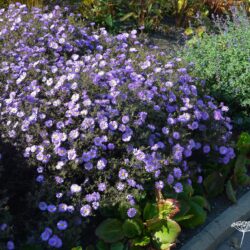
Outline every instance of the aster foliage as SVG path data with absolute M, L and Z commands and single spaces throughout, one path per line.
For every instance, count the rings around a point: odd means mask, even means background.
M 100 206 L 127 201 L 130 206 L 126 214 L 131 218 L 137 215 L 136 200 L 142 191 L 153 192 L 155 187 L 167 192 L 182 192 L 183 183 L 202 182 L 202 161 L 214 161 L 226 164 L 234 157 L 234 152 L 229 143 L 232 127 L 226 113 L 229 109 L 223 105 L 217 106 L 213 99 L 202 92 L 203 83 L 189 75 L 192 65 L 184 66 L 179 57 L 168 61 L 166 53 L 154 47 L 149 50 L 141 43 L 136 31 L 112 36 L 103 28 L 97 30 L 79 21 L 79 16 L 71 14 L 57 6 L 48 14 L 35 7 L 30 12 L 26 6 L 18 3 L 0 11 L 0 51 L 1 55 L 0 82 L 0 125 L 2 140 L 12 142 L 18 149 L 22 150 L 30 165 L 37 169 L 37 182 L 39 187 L 37 197 L 41 198 L 36 205 L 43 214 L 44 229 L 41 233 L 40 242 L 59 249 L 64 245 L 62 239 L 70 228 L 76 230 L 75 226 L 86 222 Z M 78 240 L 76 235 L 73 240 Z

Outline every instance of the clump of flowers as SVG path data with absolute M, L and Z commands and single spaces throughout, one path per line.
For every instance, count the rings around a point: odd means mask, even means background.
M 67 230 L 75 224 L 70 218 L 75 215 L 82 217 L 77 224 L 88 219 L 103 204 L 127 201 L 131 206 L 127 212 L 129 218 L 136 216 L 136 196 L 144 190 L 149 192 L 155 188 L 175 192 L 182 192 L 182 183 L 202 182 L 202 160 L 214 160 L 226 164 L 234 157 L 234 151 L 229 145 L 232 127 L 226 113 L 228 108 L 223 105 L 217 106 L 213 99 L 202 92 L 202 82 L 189 76 L 190 65 L 184 67 L 180 57 L 169 60 L 165 53 L 154 47 L 149 50 L 140 41 L 135 30 L 112 37 L 104 28 L 96 30 L 77 21 L 79 17 L 56 6 L 52 12 L 46 13 L 36 7 L 29 12 L 26 6 L 18 3 L 0 11 L 0 50 L 1 54 L 0 69 L 0 113 L 2 138 L 11 142 L 23 150 L 23 154 L 37 170 L 37 182 L 41 190 L 50 190 L 49 195 L 45 192 L 37 206 L 41 212 L 49 216 L 49 225 L 41 232 L 40 240 L 55 248 L 63 247 L 62 237 Z M 194 155 L 203 155 L 198 158 Z

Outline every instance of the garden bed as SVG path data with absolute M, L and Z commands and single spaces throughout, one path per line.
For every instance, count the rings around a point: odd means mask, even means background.
M 45 9 L 31 8 L 19 3 L 9 5 L 8 9 L 0 9 L 0 133 L 1 137 L 0 150 L 0 245 L 0 249 L 43 250 L 59 248 L 66 250 L 140 250 L 144 249 L 167 250 L 174 248 L 177 241 L 177 250 L 247 191 L 243 186 L 250 185 L 249 168 L 250 134 L 242 131 L 235 133 L 226 100 L 235 100 L 231 112 L 239 112 L 242 117 L 246 116 L 248 104 L 246 82 L 248 75 L 246 71 L 243 78 L 233 67 L 223 68 L 228 64 L 224 41 L 237 34 L 239 38 L 236 42 L 242 43 L 240 30 L 246 30 L 244 36 L 248 35 L 245 21 L 229 21 L 228 36 L 223 33 L 193 37 L 191 43 L 184 40 L 183 29 L 168 25 L 168 34 L 154 32 L 146 38 L 144 27 L 117 34 L 110 33 L 104 28 L 82 20 L 81 15 L 70 12 L 70 8 L 54 6 Z M 223 59 L 215 75 L 209 64 L 214 62 L 207 53 L 200 52 L 207 50 L 207 40 L 210 48 L 214 42 Z M 244 52 L 234 55 L 235 60 L 239 58 L 242 72 L 248 68 Z M 108 17 L 105 21 L 109 26 L 109 30 L 114 32 L 118 21 Z M 236 99 L 232 92 L 235 77 L 241 80 Z M 150 25 L 150 15 L 144 16 L 139 8 L 139 21 Z M 221 78 L 228 82 L 226 96 L 221 91 Z M 204 73 L 199 70 L 204 67 L 203 62 L 207 63 Z M 94 3 L 84 1 L 90 8 Z M 153 14 L 158 13 L 155 4 Z M 109 10 L 115 7 L 108 3 Z

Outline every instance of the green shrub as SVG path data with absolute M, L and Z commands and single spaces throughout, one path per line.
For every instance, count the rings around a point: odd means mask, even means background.
M 160 23 L 167 11 L 171 8 L 172 4 L 171 1 L 159 0 L 141 0 L 143 1 L 133 0 L 128 1 L 120 0 L 82 0 L 80 11 L 83 17 L 100 25 L 104 25 L 106 27 L 110 30 L 118 31 L 121 27 L 128 26 L 130 27 L 135 26 L 145 26 L 146 29 L 155 29 Z
M 207 84 L 206 85 L 211 94 L 221 101 L 223 101 L 230 106 L 236 112 L 241 111 L 249 114 L 250 108 L 250 37 L 249 20 L 246 14 L 242 13 L 233 13 L 232 19 L 227 18 L 226 22 L 217 19 L 215 23 L 218 32 L 211 34 L 206 33 L 200 37 L 196 37 L 187 43 L 187 45 L 181 53 L 186 60 L 195 64 L 195 74 L 204 79 L 206 79 Z

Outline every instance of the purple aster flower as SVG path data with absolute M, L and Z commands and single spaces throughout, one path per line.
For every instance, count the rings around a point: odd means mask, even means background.
M 92 206 L 94 210 L 97 210 L 99 207 L 99 202 L 96 202 L 96 201 L 92 203 Z
M 80 212 L 83 217 L 86 217 L 90 215 L 91 213 L 91 206 L 87 204 L 88 205 L 83 205 L 85 206 L 81 207 Z
M 112 150 L 116 147 L 115 146 L 113 143 L 109 143 L 108 145 L 108 149 L 111 150 Z
M 14 250 L 15 249 L 15 245 L 13 241 L 8 241 L 7 244 L 7 249 L 10 250 Z
M 40 236 L 40 237 L 42 240 L 43 241 L 48 241 L 48 240 L 50 237 L 52 233 L 52 229 L 51 231 L 49 230 L 45 230 Z
M 223 155 L 227 154 L 228 150 L 227 147 L 223 146 L 222 145 L 219 149 L 220 154 Z
M 69 138 L 73 140 L 77 139 L 79 135 L 78 129 L 74 129 L 76 130 L 72 130 L 69 134 Z
M 202 183 L 203 179 L 203 177 L 202 176 L 198 176 L 197 181 L 197 183 L 200 183 L 198 184 Z
M 97 169 L 102 170 L 106 167 L 107 163 L 107 160 L 104 158 L 100 158 L 102 159 L 98 160 L 97 165 Z
M 160 190 L 164 188 L 164 184 L 163 181 L 159 181 L 155 183 L 156 190 L 157 189 L 159 189 Z
M 225 164 L 225 165 L 229 163 L 230 159 L 229 157 L 225 156 L 223 159 L 223 164 Z
M 48 212 L 52 213 L 56 212 L 57 209 L 55 205 L 48 205 L 48 206 L 47 208 Z
M 193 122 L 193 123 L 188 125 L 188 128 L 192 130 L 194 130 L 198 128 L 199 126 L 198 122 Z
M 101 130 L 104 130 L 108 128 L 108 123 L 107 122 L 103 120 L 103 122 L 102 120 L 99 124 Z
M 175 184 L 174 187 L 173 187 L 176 193 L 181 193 L 183 191 L 183 187 L 181 183 L 180 184 L 179 182 Z
M 178 132 L 173 132 L 173 138 L 177 140 L 180 139 L 180 133 Z
M 67 154 L 67 150 L 63 147 L 57 147 L 56 146 L 55 151 L 58 155 L 62 157 L 66 155 Z
M 162 128 L 162 133 L 166 135 L 170 134 L 169 133 L 169 129 L 165 127 Z
M 84 164 L 84 168 L 89 171 L 92 169 L 93 169 L 93 163 L 92 162 L 88 162 Z
M 184 113 L 178 117 L 178 121 L 182 123 L 186 123 L 189 122 L 190 118 L 191 120 L 191 115 L 187 113 Z
M 213 114 L 214 114 L 214 119 L 217 120 L 222 120 L 223 119 L 222 112 L 219 110 L 215 110 Z
M 58 244 L 58 239 L 59 239 L 57 235 L 54 235 L 49 239 L 48 244 L 52 247 L 56 247 Z
M 120 175 L 118 175 L 121 180 L 125 180 L 128 176 L 128 172 L 124 169 L 120 169 L 119 174 Z
M 203 152 L 207 154 L 208 153 L 210 152 L 210 146 L 209 145 L 205 145 L 203 148 Z
M 122 123 L 126 124 L 126 123 L 130 122 L 128 121 L 130 120 L 128 115 L 126 115 L 122 117 Z
M 187 156 L 187 158 L 191 156 L 192 155 L 192 151 L 188 149 L 184 150 L 184 154 L 186 158 Z
M 74 206 L 70 205 L 68 206 L 67 207 L 67 211 L 70 213 L 74 212 L 75 210 Z
M 134 187 L 136 186 L 136 181 L 132 179 L 128 179 L 127 182 L 129 186 Z
M 174 168 L 173 170 L 174 176 L 175 178 L 180 179 L 182 175 L 182 172 L 180 168 Z
M 4 223 L 0 225 L 0 229 L 1 231 L 5 231 L 7 229 L 8 225 L 5 223 Z
M 67 204 L 63 203 L 60 203 L 58 206 L 58 211 L 61 212 L 66 212 L 67 210 L 67 206 L 68 208 Z
M 135 156 L 137 160 L 142 161 L 144 160 L 146 156 L 145 157 L 145 153 L 140 150 L 136 149 L 135 150 L 134 148 L 133 153 Z
M 206 112 L 202 112 L 202 119 L 204 120 L 208 120 L 209 118 L 209 114 Z
M 136 213 L 137 215 L 137 210 L 134 208 L 129 208 L 127 212 L 128 217 L 131 218 L 135 217 Z
M 129 131 L 130 132 L 125 132 L 122 136 L 122 140 L 125 142 L 129 142 L 130 141 L 132 137 L 132 133 Z
M 44 176 L 43 175 L 39 175 L 36 177 L 36 181 L 40 183 L 42 183 L 44 180 Z
M 71 192 L 73 193 L 77 193 L 81 192 L 82 189 L 81 186 L 80 186 L 76 184 L 72 184 L 70 188 Z
M 168 117 L 167 122 L 169 125 L 174 125 L 176 122 L 174 118 L 169 118 Z
M 121 191 L 125 188 L 125 184 L 124 184 L 120 182 L 118 184 L 117 182 L 116 188 L 117 186 L 117 190 Z
M 70 149 L 72 150 L 68 150 L 67 155 L 68 155 L 68 159 L 71 160 L 75 160 L 77 156 L 76 151 L 75 149 Z
M 169 174 L 167 178 L 167 183 L 170 185 L 172 185 L 174 181 L 174 176 L 171 174 Z
M 43 211 L 47 210 L 47 204 L 44 202 L 39 202 L 39 205 L 38 206 L 41 211 Z
M 106 184 L 104 183 L 99 183 L 98 186 L 98 190 L 102 192 L 104 192 L 106 189 Z
M 200 145 L 202 144 L 198 142 L 196 143 L 195 144 L 195 149 L 198 149 L 196 150 L 200 149 L 202 145 Z
M 58 220 L 57 227 L 59 230 L 66 230 L 68 226 L 68 225 L 67 221 L 63 220 L 60 220 L 59 222 Z

